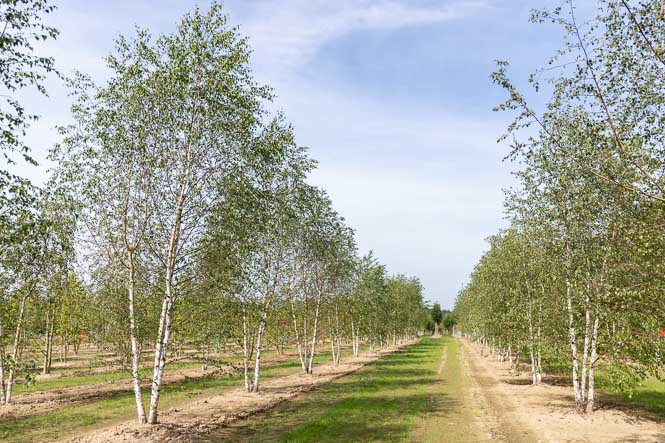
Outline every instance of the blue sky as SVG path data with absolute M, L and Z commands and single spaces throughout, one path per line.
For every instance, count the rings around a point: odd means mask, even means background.
M 552 1 L 500 0 L 230 0 L 224 3 L 232 24 L 239 24 L 254 50 L 252 63 L 257 80 L 274 87 L 278 105 L 295 127 L 298 142 L 311 148 L 311 153 L 321 164 L 310 180 L 328 190 L 336 208 L 356 231 L 360 252 L 374 251 L 391 273 L 401 272 L 421 277 L 427 298 L 451 309 L 456 294 L 486 247 L 484 239 L 503 226 L 502 189 L 511 185 L 510 165 L 502 162 L 507 148 L 496 143 L 510 118 L 490 111 L 504 96 L 489 80 L 496 59 L 511 60 L 515 79 L 522 82 L 560 46 L 560 32 L 551 26 L 528 24 L 530 7 L 552 5 Z M 112 50 L 114 36 L 132 34 L 135 25 L 151 29 L 155 33 L 172 31 L 179 17 L 198 3 L 204 9 L 208 2 L 177 0 L 60 0 L 49 22 L 61 30 L 60 38 L 40 49 L 55 58 L 58 66 L 65 74 L 77 68 L 101 83 L 108 74 L 102 58 Z M 48 100 L 29 93 L 23 95 L 29 110 L 41 114 L 41 120 L 31 128 L 28 139 L 40 167 L 19 166 L 18 170 L 42 184 L 48 164 L 44 158 L 46 151 L 57 139 L 52 127 L 67 122 L 69 101 L 62 85 L 50 80 Z

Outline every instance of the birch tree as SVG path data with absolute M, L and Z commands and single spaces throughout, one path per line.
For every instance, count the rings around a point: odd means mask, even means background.
M 161 274 L 163 296 L 158 324 L 155 329 L 154 359 L 148 423 L 156 423 L 160 393 L 168 352 L 174 303 L 178 296 L 179 279 L 193 264 L 205 226 L 205 214 L 219 197 L 218 189 L 226 174 L 244 156 L 243 143 L 259 120 L 261 101 L 269 97 L 265 88 L 255 85 L 248 68 L 249 51 L 245 40 L 228 24 L 219 4 L 214 3 L 206 13 L 197 9 L 183 17 L 174 33 L 153 39 L 147 30 L 139 30 L 133 39 L 119 38 L 107 63 L 112 74 L 106 86 L 96 89 L 88 85 L 80 95 L 91 104 L 74 108 L 79 123 L 70 129 L 70 145 L 78 145 L 83 154 L 92 156 L 89 166 L 100 174 L 108 174 L 100 182 L 113 182 L 109 190 L 118 191 L 117 198 L 111 199 L 105 222 L 122 235 L 111 238 L 113 256 L 121 260 L 127 270 L 127 284 L 131 310 L 136 266 L 140 247 L 151 274 L 143 277 L 156 282 L 156 273 Z M 113 168 L 101 169 L 97 158 L 115 148 L 118 155 L 108 157 Z M 143 420 L 137 375 L 134 370 L 136 400 L 139 420 Z M 133 360 L 139 360 L 133 344 Z M 124 166 L 130 174 L 117 172 Z
M 567 0 L 554 10 L 533 12 L 532 21 L 559 24 L 565 32 L 564 48 L 548 61 L 548 67 L 529 78 L 536 92 L 542 91 L 541 83 L 550 83 L 551 96 L 544 111 L 539 113 L 507 77 L 507 63 L 502 62 L 491 78 L 508 92 L 510 98 L 496 109 L 515 111 L 518 115 L 507 134 L 513 141 L 510 155 L 525 167 L 519 173 L 522 188 L 512 195 L 508 205 L 516 225 L 546 227 L 528 240 L 546 257 L 551 277 L 538 273 L 543 293 L 560 301 L 566 325 L 552 324 L 554 334 L 567 331 L 554 339 L 553 350 L 567 347 L 576 409 L 591 412 L 594 405 L 594 373 L 597 362 L 604 359 L 617 385 L 628 385 L 624 381 L 638 379 L 628 374 L 658 374 L 660 350 L 645 353 L 638 337 L 655 337 L 656 319 L 663 311 L 662 296 L 652 290 L 661 284 L 660 272 L 646 263 L 644 254 L 660 256 L 660 241 L 649 235 L 638 235 L 631 225 L 645 222 L 644 215 L 649 212 L 655 227 L 660 217 L 653 207 L 662 204 L 662 125 L 660 96 L 662 91 L 661 29 L 663 25 L 655 2 L 604 1 L 599 3 L 597 15 L 591 22 L 579 17 L 574 0 Z M 482 297 L 483 289 L 474 287 L 460 297 L 460 309 L 465 312 L 466 325 L 483 323 L 492 312 L 471 299 Z M 643 321 L 629 325 L 631 316 L 626 308 L 640 303 L 653 306 L 655 311 L 641 314 Z M 628 269 L 634 266 L 653 271 L 638 291 Z M 521 293 L 519 281 L 503 285 L 509 290 L 508 301 Z M 535 282 L 531 272 L 526 272 L 523 282 Z M 515 326 L 500 317 L 497 325 Z M 526 321 L 533 317 L 531 310 L 526 310 Z M 531 288 L 527 288 L 527 300 L 531 300 Z
M 343 285 L 343 280 L 350 275 L 355 248 L 352 232 L 334 210 L 328 196 L 320 190 L 312 187 L 304 187 L 299 197 L 298 210 L 302 217 L 299 227 L 295 266 L 292 271 L 296 277 L 289 296 L 294 332 L 302 369 L 305 374 L 313 373 L 313 363 L 317 345 L 324 326 L 322 322 L 326 303 Z

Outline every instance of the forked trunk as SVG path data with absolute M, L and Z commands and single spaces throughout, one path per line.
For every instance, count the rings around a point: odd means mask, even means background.
M 165 263 L 164 284 L 164 298 L 161 311 L 158 332 L 155 345 L 150 405 L 148 420 L 148 424 L 156 424 L 158 417 L 158 407 L 161 387 L 166 361 L 171 328 L 171 313 L 175 296 L 174 289 L 174 275 L 180 243 L 181 227 L 183 219 L 183 213 L 190 189 L 190 183 L 192 171 L 192 145 L 193 141 L 189 139 L 184 151 L 183 163 L 184 167 L 183 175 L 178 184 L 178 190 L 173 217 L 173 225 L 170 232 Z M 191 130 L 197 127 L 198 103 L 195 103 L 191 118 Z
M 160 394 L 163 373 L 166 361 L 166 357 L 168 346 L 168 342 L 170 334 L 171 308 L 172 303 L 171 298 L 171 288 L 168 284 L 167 294 L 163 302 L 154 354 L 152 383 L 151 384 L 151 394 L 148 421 L 149 424 L 156 424 L 158 415 L 158 406 Z
M 315 312 L 312 340 L 311 351 L 309 358 L 308 368 L 307 373 L 312 375 L 313 367 L 313 361 L 315 354 L 315 349 L 317 340 L 318 328 L 318 324 L 320 309 L 321 300 L 322 296 L 320 293 L 318 296 Z
M 263 337 L 266 324 L 267 314 L 267 307 L 264 307 L 261 314 L 261 318 L 258 330 L 256 346 L 255 366 L 254 369 L 253 380 L 251 388 L 251 392 L 258 392 L 259 388 L 260 364 L 261 353 L 263 342 Z
M 128 273 L 129 286 L 128 291 L 128 301 L 129 329 L 131 352 L 131 367 L 132 383 L 136 405 L 138 422 L 142 424 L 146 422 L 145 410 L 143 405 L 139 371 L 140 359 L 140 354 L 137 337 L 135 314 L 135 269 L 133 252 L 128 252 L 128 262 L 129 266 Z

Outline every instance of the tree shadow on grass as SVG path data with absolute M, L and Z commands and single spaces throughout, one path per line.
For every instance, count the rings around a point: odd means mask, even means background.
M 363 370 L 316 388 L 270 410 L 204 435 L 196 436 L 197 441 L 369 441 L 378 440 L 387 441 L 404 439 L 412 429 L 414 421 L 426 415 L 445 417 L 460 408 L 459 402 L 440 392 L 434 393 L 428 387 L 436 383 L 444 383 L 431 367 L 437 364 L 437 356 L 432 348 L 441 347 L 441 343 L 422 342 L 414 346 L 404 349 L 366 366 Z
M 617 394 L 612 394 L 600 392 L 596 404 L 597 409 L 610 409 L 619 410 L 634 418 L 650 420 L 660 423 L 665 423 L 665 392 L 655 391 L 642 391 L 632 398 L 627 398 Z
M 434 382 L 433 378 L 435 371 L 425 371 L 402 369 L 404 370 L 391 370 L 389 376 L 384 377 L 380 377 L 380 374 L 359 374 L 351 379 L 338 381 L 339 385 L 352 392 L 358 392 L 358 390 L 369 390 L 373 391 L 380 390 L 386 390 L 409 389 L 430 385 Z
M 265 413 L 238 422 L 196 439 L 205 442 L 222 441 L 365 441 L 381 440 L 386 441 L 403 439 L 410 432 L 412 423 L 404 418 L 414 418 L 429 414 L 443 416 L 459 407 L 459 403 L 443 395 L 431 396 L 426 393 L 407 395 L 384 396 L 368 395 L 356 396 L 349 394 L 340 396 L 319 396 L 315 398 L 303 396 Z
M 431 361 L 430 359 L 413 357 L 415 358 L 396 359 L 378 364 L 374 363 L 366 366 L 369 367 L 375 368 L 378 370 L 389 370 L 391 371 L 397 368 L 404 367 L 411 367 L 415 363 L 425 364 Z

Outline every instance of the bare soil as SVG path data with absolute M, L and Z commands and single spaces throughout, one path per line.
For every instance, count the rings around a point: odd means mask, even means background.
M 499 438 L 512 442 L 516 435 L 522 435 L 524 441 L 565 442 L 665 442 L 665 421 L 660 418 L 628 409 L 623 410 L 612 408 L 599 396 L 598 404 L 599 408 L 590 415 L 582 415 L 575 412 L 572 389 L 558 377 L 545 376 L 541 385 L 532 385 L 530 374 L 526 373 L 518 376 L 511 374 L 508 362 L 498 363 L 496 356 L 481 356 L 481 346 L 461 339 L 464 359 L 481 391 L 475 395 L 483 395 L 493 411 L 497 419 L 493 426 L 496 436 L 511 435 L 511 439 Z
M 11 403 L 0 408 L 0 419 L 13 419 L 46 413 L 55 409 L 70 406 L 77 403 L 88 402 L 106 399 L 121 394 L 132 392 L 133 387 L 128 373 L 127 380 L 105 382 L 25 393 L 14 396 Z M 164 376 L 164 383 L 169 384 L 179 382 L 191 378 L 195 379 L 204 377 L 225 375 L 235 372 L 234 368 L 230 367 L 226 369 L 222 369 L 203 371 L 199 368 L 181 369 L 169 371 Z M 142 380 L 142 387 L 150 387 L 150 380 Z
M 301 373 L 271 379 L 262 384 L 259 393 L 249 393 L 240 388 L 207 398 L 194 401 L 161 413 L 158 426 L 147 426 L 129 422 L 93 431 L 87 434 L 72 438 L 66 441 L 81 443 L 120 442 L 136 441 L 167 442 L 181 442 L 198 441 L 211 432 L 237 420 L 245 418 L 270 409 L 283 402 L 293 398 L 299 394 L 310 390 L 321 384 L 326 383 L 353 372 L 372 362 L 414 342 L 409 342 L 398 346 L 374 352 L 366 352 L 357 357 L 344 359 L 337 367 L 331 363 L 317 366 L 313 375 L 306 375 Z
M 510 398 L 504 397 L 501 393 L 495 392 L 490 388 L 497 383 L 481 370 L 482 366 L 477 364 L 471 351 L 464 343 L 460 343 L 460 354 L 462 369 L 462 384 L 465 390 L 464 401 L 464 406 L 475 413 L 477 426 L 483 430 L 489 441 L 498 441 L 510 443 L 531 442 L 540 442 L 545 441 L 539 429 L 523 425 L 520 415 L 516 414 Z
M 463 425 L 467 430 L 461 433 L 473 441 L 538 442 L 665 442 L 665 418 L 622 406 L 599 394 L 598 408 L 591 416 L 575 413 L 572 391 L 566 378 L 546 375 L 540 385 L 533 386 L 527 370 L 516 376 L 506 362 L 500 363 L 495 355 L 484 355 L 480 345 L 459 339 L 459 353 L 444 353 L 437 365 L 437 375 L 447 387 L 446 395 L 457 399 L 458 414 L 449 414 L 428 426 L 436 428 L 414 433 L 415 441 L 431 441 L 453 435 L 451 430 Z M 72 438 L 66 441 L 86 443 L 144 441 L 163 442 L 202 441 L 218 430 L 240 420 L 269 410 L 319 386 L 351 373 L 410 343 L 375 352 L 366 352 L 355 358 L 346 358 L 338 367 L 331 363 L 317 366 L 313 375 L 297 374 L 270 379 L 264 382 L 259 393 L 248 393 L 240 388 L 181 404 L 162 413 L 158 425 L 149 427 L 129 421 L 109 425 Z M 0 409 L 0 420 L 40 414 L 75 403 L 100 400 L 131 391 L 131 382 L 123 381 L 92 384 L 18 395 L 13 405 Z M 214 370 L 204 372 L 199 368 L 172 370 L 165 378 L 165 383 L 175 383 L 186 379 L 209 376 Z M 292 354 L 269 356 L 272 363 L 298 358 Z M 230 366 L 226 371 L 234 372 Z
M 5 405 L 0 408 L 0 419 L 13 419 L 48 413 L 56 409 L 71 406 L 78 403 L 89 402 L 107 399 L 119 395 L 129 393 L 133 390 L 130 375 L 128 370 L 126 379 L 105 382 L 91 383 L 68 387 L 31 392 L 24 392 L 13 395 L 11 405 Z M 165 385 L 176 383 L 189 379 L 197 379 L 208 377 L 231 375 L 240 371 L 240 366 L 230 364 L 219 367 L 210 367 L 206 372 L 199 368 L 175 369 L 168 369 L 163 377 Z M 39 381 L 50 379 L 60 379 L 75 376 L 83 376 L 107 373 L 119 370 L 122 366 L 110 365 L 106 367 L 101 367 L 70 373 L 55 372 L 51 374 L 37 376 Z M 297 359 L 297 354 L 291 353 L 268 355 L 263 361 L 266 366 L 273 364 Z M 149 388 L 150 380 L 146 379 L 141 381 L 142 387 Z M 188 361 L 186 358 L 173 361 Z

